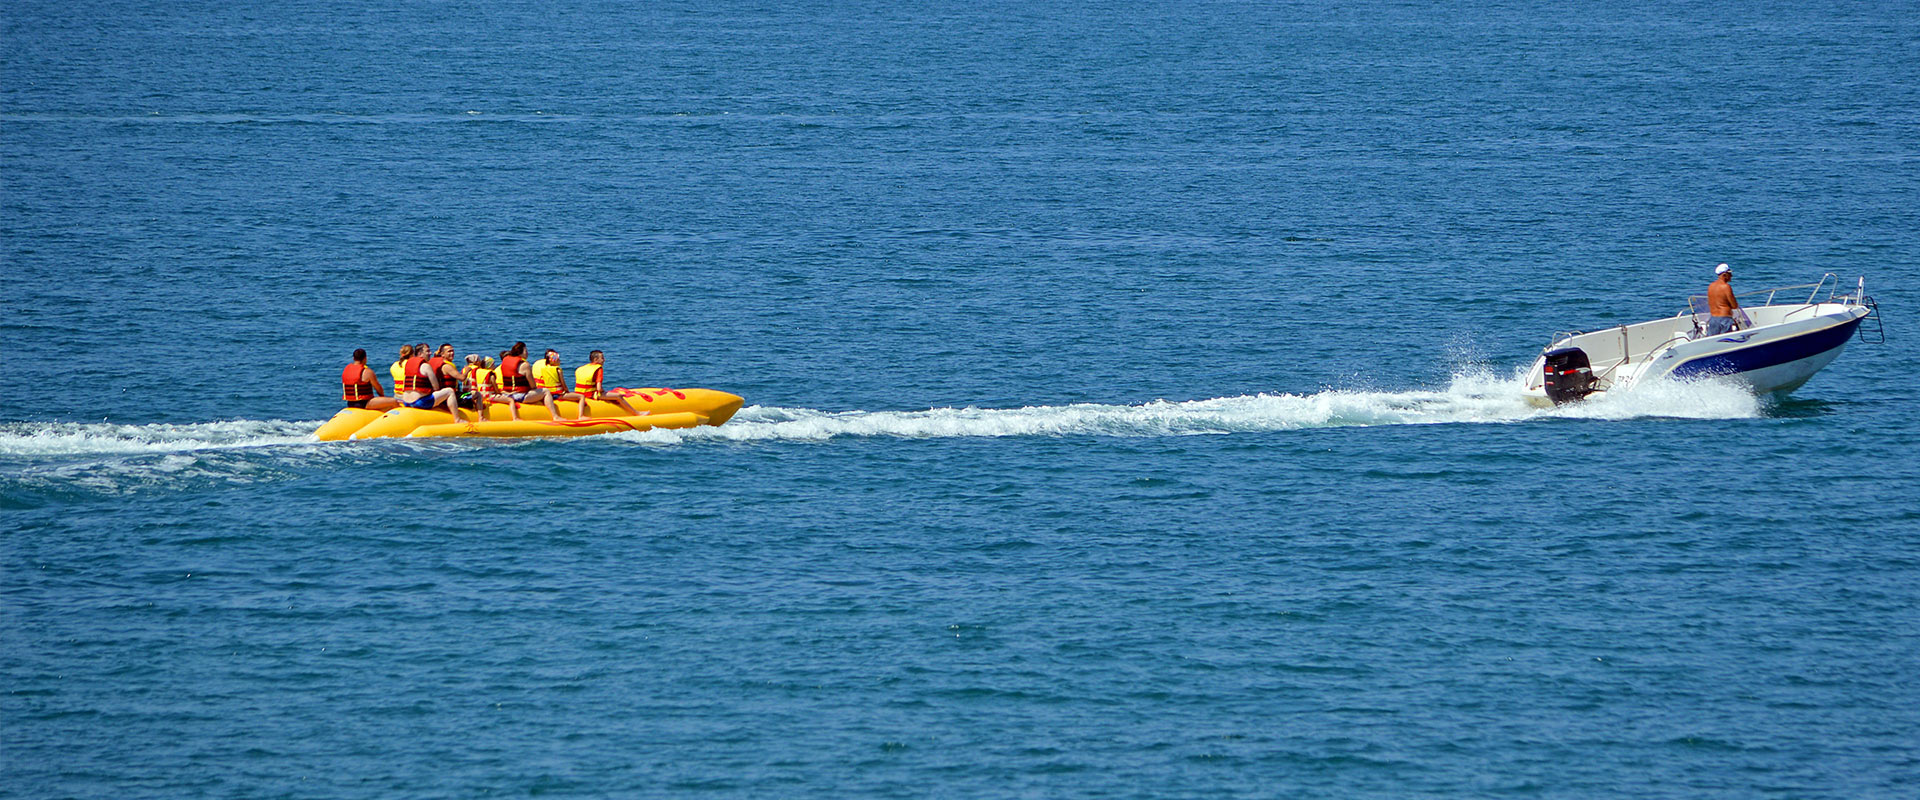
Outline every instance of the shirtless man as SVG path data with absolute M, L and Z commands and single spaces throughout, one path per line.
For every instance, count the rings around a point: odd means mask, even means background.
M 1731 287 L 1732 272 L 1728 264 L 1722 263 L 1717 266 L 1715 271 L 1716 279 L 1711 283 L 1707 293 L 1709 313 L 1706 335 L 1715 336 L 1731 332 L 1737 328 L 1735 316 L 1741 309 Z

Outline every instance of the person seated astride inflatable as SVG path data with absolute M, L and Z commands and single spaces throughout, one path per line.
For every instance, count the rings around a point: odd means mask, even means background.
M 459 373 L 457 381 L 457 403 L 462 407 L 477 411 L 484 410 L 480 404 L 484 401 L 477 393 L 474 380 L 475 372 L 479 367 L 480 357 L 476 354 L 468 354 L 464 360 L 464 365 Z
M 394 388 L 394 395 L 396 399 L 403 393 L 408 384 L 407 377 L 408 373 L 406 365 L 413 354 L 413 347 L 409 345 L 402 345 L 399 349 L 399 359 L 390 366 L 390 373 Z
M 455 363 L 456 356 L 454 347 L 449 343 L 443 343 L 429 360 L 431 368 L 437 377 L 439 388 L 451 388 L 455 390 L 457 401 L 462 389 L 461 383 L 462 373 Z
M 459 404 L 477 412 L 481 421 L 485 419 L 485 405 L 490 399 L 499 397 L 497 373 L 493 369 L 493 361 L 489 358 L 484 359 L 477 354 L 469 354 L 466 358 L 466 365 L 460 376 L 462 390 L 459 396 Z
M 413 356 L 424 359 L 430 362 L 436 357 L 435 350 L 429 346 L 425 341 L 414 345 Z M 429 388 L 441 388 L 438 381 L 429 382 Z M 437 368 L 433 368 L 436 375 L 438 374 Z M 417 367 L 414 371 L 418 371 Z
M 639 416 L 643 413 L 636 410 L 624 396 L 607 394 L 604 390 L 604 354 L 599 350 L 592 350 L 589 356 L 589 363 L 580 367 L 576 371 L 574 389 L 581 397 L 582 416 L 585 416 L 588 399 L 595 399 L 618 404 L 631 416 Z
M 556 350 L 547 349 L 543 360 L 534 364 L 532 368 L 532 374 L 535 391 L 549 410 L 550 418 L 554 420 L 561 420 L 555 400 L 579 400 L 580 411 L 576 419 L 584 418 L 587 411 L 587 403 L 585 398 L 578 394 L 568 391 L 561 370 L 561 360 Z M 533 395 L 529 394 L 529 399 L 533 399 Z
M 494 359 L 481 357 L 477 355 L 469 355 L 469 369 L 464 377 L 474 408 L 479 414 L 481 420 L 486 419 L 486 407 L 488 403 L 498 401 L 511 402 L 502 391 L 499 374 Z
M 452 387 L 442 388 L 429 360 L 425 354 L 425 347 L 416 348 L 414 355 L 408 358 L 405 368 L 406 377 L 405 390 L 399 397 L 403 406 L 425 410 L 443 406 L 458 419 L 454 397 L 455 391 Z
M 502 354 L 499 371 L 503 394 L 509 402 L 511 418 L 515 421 L 520 421 L 519 404 L 527 399 L 532 392 L 531 373 L 530 365 L 525 360 L 526 346 L 524 342 L 516 342 L 510 350 Z
M 343 398 L 347 407 L 381 411 L 396 407 L 399 402 L 385 396 L 384 389 L 366 362 L 367 356 L 364 349 L 355 349 L 352 362 L 343 369 L 341 378 Z

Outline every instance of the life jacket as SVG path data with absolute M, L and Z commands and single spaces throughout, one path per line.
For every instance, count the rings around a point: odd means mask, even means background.
M 504 390 L 509 393 L 527 391 L 531 388 L 526 376 L 520 374 L 520 368 L 524 362 L 524 357 L 508 355 L 502 359 L 499 373 L 503 381 Z
M 353 362 L 343 369 L 341 377 L 343 397 L 344 401 L 351 402 L 371 399 L 374 395 L 373 385 L 367 374 L 368 368 L 363 363 Z
M 446 361 L 443 357 L 435 356 L 428 360 L 428 369 L 440 382 L 440 388 L 457 388 L 457 380 L 451 385 L 443 371 Z
M 566 390 L 559 367 L 544 359 L 543 359 L 534 365 L 533 371 L 536 388 L 542 389 L 557 394 L 565 394 Z
M 404 372 L 404 392 L 414 392 L 424 394 L 432 394 L 432 386 L 421 373 L 421 366 L 427 359 L 417 356 L 409 358 L 406 362 Z
M 453 388 L 464 391 L 470 388 L 466 384 L 467 372 L 464 368 L 456 370 L 457 374 L 451 377 L 446 374 L 445 370 L 456 366 L 453 360 L 443 360 L 439 375 L 443 388 Z
M 487 393 L 497 393 L 501 391 L 498 371 L 476 367 L 470 371 L 469 379 L 469 385 L 475 391 Z
M 598 393 L 600 389 L 600 384 L 602 365 L 589 363 L 576 369 L 575 382 L 575 390 L 583 394 L 591 394 Z

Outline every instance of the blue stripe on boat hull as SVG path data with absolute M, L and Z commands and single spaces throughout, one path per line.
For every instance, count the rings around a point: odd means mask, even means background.
M 1845 345 L 1861 322 L 1858 317 L 1845 323 L 1821 330 L 1689 360 L 1674 368 L 1670 374 L 1680 378 L 1728 375 L 1752 371 L 1805 359 Z

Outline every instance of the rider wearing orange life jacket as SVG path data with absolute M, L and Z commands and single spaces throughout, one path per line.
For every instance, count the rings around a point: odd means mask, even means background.
M 405 391 L 400 398 L 403 405 L 424 410 L 444 406 L 455 419 L 459 419 L 455 403 L 455 390 L 450 387 L 440 387 L 437 373 L 424 345 L 416 347 L 412 356 L 407 359 L 404 369 L 406 377 Z
M 524 342 L 516 342 L 508 351 L 502 354 L 499 370 L 503 394 L 510 404 L 510 412 L 513 420 L 520 421 L 519 404 L 529 399 L 533 392 L 530 366 L 525 360 L 526 346 Z
M 346 407 L 381 411 L 397 406 L 398 402 L 385 396 L 385 392 L 375 373 L 366 363 L 366 353 L 364 349 L 355 349 L 351 363 L 344 368 L 341 375 L 342 394 Z

